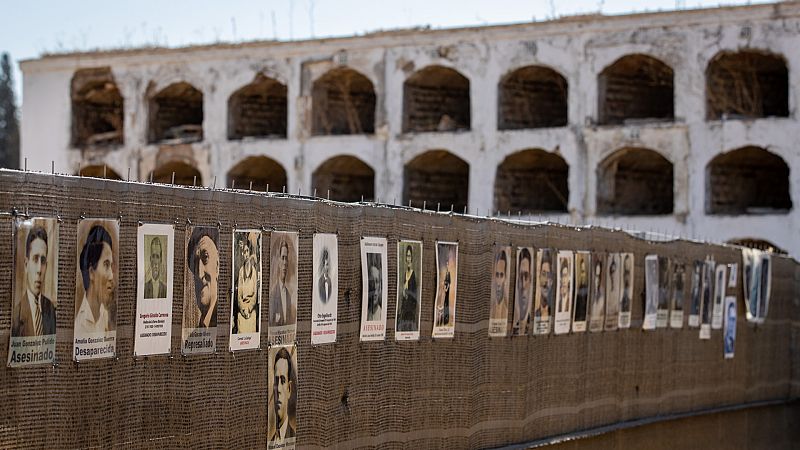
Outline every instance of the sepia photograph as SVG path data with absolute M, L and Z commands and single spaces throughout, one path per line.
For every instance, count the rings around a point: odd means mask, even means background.
M 312 260 L 313 264 L 312 307 L 311 332 L 311 341 L 312 345 L 336 342 L 337 335 L 338 305 L 338 238 L 336 234 L 318 233 L 313 236 Z
M 436 241 L 437 287 L 434 308 L 434 322 L 432 338 L 453 338 L 456 320 L 456 310 L 458 271 L 458 243 Z
M 268 413 L 267 448 L 286 450 L 295 448 L 297 433 L 297 419 L 296 415 L 298 394 L 297 353 L 297 345 L 276 346 L 269 347 L 268 358 Z
M 397 254 L 398 261 L 397 270 L 397 301 L 395 331 L 395 340 L 418 340 L 420 332 L 422 279 L 422 241 L 398 241 Z
M 643 330 L 655 330 L 657 326 L 657 318 L 659 299 L 659 255 L 647 255 L 645 258 L 645 294 L 646 294 L 644 318 L 642 326 Z
M 620 253 L 608 253 L 606 261 L 606 311 L 604 327 L 605 331 L 613 331 L 618 329 L 620 309 L 621 292 L 622 292 L 620 280 L 621 267 L 620 260 Z
M 230 351 L 260 348 L 262 277 L 262 266 L 261 257 L 262 251 L 261 230 L 254 229 L 234 230 L 232 240 L 232 252 L 231 307 L 229 347 Z
M 557 253 L 557 281 L 558 291 L 556 301 L 556 310 L 554 324 L 554 334 L 567 334 L 570 330 L 571 324 L 573 293 L 573 251 L 562 250 Z
M 723 336 L 724 358 L 727 359 L 734 358 L 737 322 L 737 317 L 736 296 L 726 296 L 724 302 L 724 308 L 725 314 Z
M 371 237 L 362 237 L 361 242 L 362 305 L 361 312 L 360 341 L 385 340 L 388 297 L 387 281 L 388 273 L 387 242 L 385 238 Z
M 509 306 L 509 291 L 511 268 L 509 263 L 511 254 L 511 246 L 499 246 L 495 245 L 492 261 L 490 304 L 489 333 L 489 337 L 505 337 L 507 334 Z
M 693 264 L 692 277 L 691 300 L 688 322 L 689 327 L 695 328 L 700 326 L 700 319 L 701 301 L 703 286 L 703 279 L 704 263 L 701 261 L 695 260 Z
M 297 313 L 298 259 L 298 232 L 272 231 L 270 238 L 270 261 L 268 341 L 270 345 L 287 345 L 295 342 Z
M 533 250 L 529 247 L 517 247 L 517 266 L 516 271 L 515 294 L 514 311 L 512 323 L 512 335 L 526 335 L 530 324 L 532 305 L 533 307 Z
M 685 275 L 685 265 L 672 259 L 672 275 L 671 279 L 672 283 L 672 293 L 670 305 L 670 313 L 669 324 L 670 328 L 683 328 L 684 308 L 685 285 L 684 281 Z
M 39 364 L 52 364 L 55 360 L 57 292 L 58 284 L 58 254 L 59 250 L 58 233 L 59 227 L 58 220 L 54 218 L 34 218 L 26 219 L 16 218 L 14 222 L 13 261 L 11 320 L 8 360 L 8 367 L 22 367 Z
M 77 227 L 76 284 L 73 357 L 75 361 L 114 357 L 116 353 L 117 284 L 119 280 L 119 221 L 115 219 L 81 219 Z
M 536 268 L 535 272 L 536 278 L 534 298 L 534 334 L 541 335 L 545 335 L 550 333 L 552 309 L 555 296 L 555 278 L 554 249 L 539 249 L 536 253 Z
M 669 323 L 669 307 L 671 299 L 671 260 L 667 257 L 659 256 L 658 261 L 658 294 L 657 317 L 657 328 L 666 328 Z
M 186 230 L 185 255 L 183 319 L 182 332 L 182 355 L 212 353 L 216 350 L 217 322 L 217 312 L 219 289 L 220 264 L 219 241 L 219 228 L 211 226 L 189 226 Z
M 173 292 L 173 272 L 174 224 L 140 224 L 137 230 L 137 295 L 134 342 L 134 355 L 139 356 L 167 354 L 171 351 Z
M 621 281 L 621 295 L 618 327 L 622 329 L 630 328 L 631 321 L 632 309 L 634 274 L 634 253 L 621 253 L 620 256 L 622 262 Z
M 716 266 L 714 276 L 714 290 L 712 311 L 711 326 L 712 329 L 722 329 L 724 316 L 724 299 L 726 294 L 727 276 L 727 265 L 721 263 Z
M 590 332 L 598 332 L 603 331 L 605 318 L 605 310 L 606 282 L 605 269 L 606 253 L 594 253 L 591 255 L 592 267 L 591 275 L 593 280 L 592 285 L 589 313 L 588 328 Z
M 703 271 L 702 286 L 703 287 L 700 306 L 701 312 L 701 318 L 699 335 L 700 339 L 710 339 L 711 321 L 711 317 L 713 305 L 714 286 L 715 262 L 708 258 L 704 263 Z
M 591 278 L 589 274 L 591 267 L 591 254 L 586 251 L 579 251 L 575 253 L 575 288 L 572 323 L 572 332 L 584 332 L 587 328 L 587 314 L 589 305 L 590 291 L 591 287 L 590 284 Z

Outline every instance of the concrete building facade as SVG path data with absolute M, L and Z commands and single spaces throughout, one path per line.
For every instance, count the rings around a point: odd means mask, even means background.
M 800 257 L 800 216 L 792 203 L 800 198 L 800 180 L 790 175 L 800 164 L 794 133 L 800 130 L 796 110 L 800 100 L 800 1 L 776 4 L 616 16 L 578 16 L 548 22 L 443 30 L 400 30 L 355 37 L 289 42 L 260 42 L 167 49 L 140 49 L 45 56 L 23 62 L 22 154 L 29 170 L 51 171 L 51 160 L 57 172 L 200 185 L 297 192 L 346 201 L 369 200 L 482 214 L 504 213 L 576 224 L 595 223 L 714 240 L 763 240 Z

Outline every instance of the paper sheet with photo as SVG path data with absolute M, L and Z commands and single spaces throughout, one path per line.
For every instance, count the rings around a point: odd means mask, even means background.
M 137 230 L 137 297 L 134 342 L 134 356 L 169 354 L 171 350 L 174 273 L 173 267 L 174 257 L 174 224 L 141 224 Z
M 684 317 L 685 291 L 685 266 L 683 263 L 673 259 L 672 262 L 672 275 L 671 279 L 672 285 L 671 291 L 670 314 L 670 328 L 678 329 L 683 327 Z
M 229 339 L 229 351 L 235 351 L 249 349 L 256 349 L 260 347 L 262 299 L 262 232 L 258 229 L 242 229 L 233 231 L 232 242 L 232 266 Z
M 299 249 L 297 232 L 273 231 L 270 236 L 270 263 L 268 341 L 270 345 L 289 345 L 295 341 L 297 320 L 298 285 L 298 257 Z
M 714 260 L 708 259 L 704 262 L 702 286 L 703 288 L 701 298 L 701 316 L 699 338 L 705 340 L 710 339 L 711 321 L 713 302 L 715 278 L 715 269 L 716 265 Z
M 116 344 L 117 286 L 119 282 L 119 219 L 83 219 L 78 222 L 76 256 L 76 288 L 74 326 L 73 359 L 77 361 L 114 357 L 116 353 Z
M 573 267 L 574 257 L 572 251 L 562 250 L 557 253 L 557 278 L 556 311 L 554 325 L 554 334 L 565 334 L 569 332 L 571 326 L 573 291 Z
M 727 283 L 727 275 L 726 271 L 727 267 L 725 264 L 718 264 L 715 269 L 714 296 L 712 312 L 711 327 L 713 329 L 720 329 L 723 327 L 724 301 Z
M 395 340 L 399 341 L 418 340 L 420 335 L 422 278 L 422 266 L 423 246 L 421 241 L 402 240 L 398 242 L 397 253 L 397 304 L 395 322 Z
M 517 247 L 514 307 L 512 326 L 512 335 L 522 336 L 527 334 L 531 325 L 531 321 L 533 305 L 534 286 L 533 273 L 533 249 L 530 247 Z
M 267 449 L 272 450 L 294 450 L 296 443 L 298 426 L 297 421 L 298 381 L 299 379 L 297 345 L 277 346 L 269 347 L 268 358 L 268 400 Z
M 692 265 L 691 286 L 691 293 L 688 323 L 689 327 L 695 328 L 700 326 L 701 301 L 703 289 L 703 276 L 705 264 L 701 261 L 695 260 Z
M 671 300 L 671 266 L 669 257 L 659 256 L 658 263 L 658 296 L 657 319 L 657 328 L 667 328 L 669 321 L 669 307 Z
M 655 330 L 657 325 L 659 294 L 659 259 L 658 255 L 647 255 L 645 258 L 645 292 L 646 296 L 645 300 L 644 317 L 642 328 L 645 330 Z
M 608 253 L 606 261 L 606 313 L 604 327 L 604 331 L 613 331 L 618 328 L 619 320 L 621 296 L 621 270 L 620 253 Z
M 584 332 L 587 328 L 587 320 L 591 289 L 591 279 L 590 273 L 592 266 L 590 252 L 584 251 L 575 252 L 574 277 L 575 284 L 572 323 L 572 332 Z
M 220 274 L 219 229 L 214 226 L 190 226 L 186 228 L 185 242 L 184 289 L 181 351 L 183 355 L 212 353 L 216 351 L 216 346 Z
M 432 338 L 453 338 L 456 320 L 456 308 L 458 281 L 458 243 L 437 241 L 436 246 L 437 286 L 434 308 L 434 324 L 432 334 Z
M 724 359 L 730 359 L 734 357 L 736 336 L 737 320 L 737 315 L 736 296 L 726 296 L 724 302 L 724 322 L 723 341 Z
M 379 237 L 362 237 L 360 245 L 361 257 L 362 299 L 360 335 L 360 341 L 377 341 L 385 339 L 388 302 L 388 291 L 387 287 L 388 275 L 387 240 Z
M 746 248 L 742 249 L 743 261 L 743 286 L 747 321 L 753 323 L 763 323 L 767 315 L 771 290 L 771 269 L 772 265 L 769 253 L 754 249 Z
M 311 332 L 311 345 L 316 345 L 335 342 L 337 337 L 338 305 L 338 238 L 336 234 L 318 233 L 313 236 L 312 260 L 313 264 L 312 307 Z
M 603 331 L 605 320 L 606 286 L 606 270 L 605 272 L 607 253 L 595 252 L 591 254 L 592 268 L 591 272 L 592 282 L 591 300 L 589 309 L 588 328 L 589 332 L 599 332 Z
M 496 245 L 494 248 L 491 271 L 492 277 L 490 297 L 490 306 L 489 329 L 488 333 L 490 337 L 503 337 L 507 336 L 508 324 L 511 268 L 510 264 L 511 252 L 511 246 L 502 246 Z
M 31 218 L 25 219 L 17 217 L 13 223 L 13 269 L 11 299 L 11 322 L 7 365 L 11 367 L 22 367 L 40 364 L 51 364 L 55 363 L 56 341 L 56 313 L 58 305 L 59 222 L 54 218 Z
M 630 328 L 632 311 L 634 274 L 634 253 L 621 253 L 620 256 L 622 262 L 621 279 L 621 294 L 619 320 L 619 329 L 625 329 Z
M 555 250 L 551 249 L 537 249 L 536 254 L 535 286 L 534 303 L 534 329 L 533 333 L 537 335 L 545 335 L 550 333 L 550 331 L 556 287 L 555 286 Z

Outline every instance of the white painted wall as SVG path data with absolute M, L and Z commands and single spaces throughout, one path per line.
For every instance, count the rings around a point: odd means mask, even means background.
M 50 56 L 22 63 L 24 96 L 21 151 L 29 170 L 49 171 L 52 160 L 58 173 L 75 173 L 79 165 L 106 164 L 122 176 L 145 180 L 154 167 L 160 146 L 146 144 L 147 112 L 146 90 L 151 82 L 157 90 L 175 81 L 187 81 L 204 93 L 204 142 L 191 145 L 205 184 L 223 186 L 229 169 L 247 156 L 266 155 L 280 163 L 288 173 L 288 191 L 310 193 L 313 171 L 328 158 L 343 154 L 357 156 L 375 170 L 377 198 L 384 202 L 401 201 L 404 164 L 430 149 L 447 149 L 470 164 L 469 210 L 483 215 L 492 210 L 495 170 L 507 155 L 526 148 L 540 148 L 560 154 L 569 163 L 569 213 L 547 218 L 564 223 L 590 223 L 658 231 L 719 242 L 738 237 L 765 238 L 800 258 L 800 218 L 797 206 L 787 215 L 721 217 L 705 215 L 705 165 L 716 155 L 746 145 L 762 146 L 783 157 L 792 170 L 791 193 L 795 206 L 800 202 L 800 152 L 797 145 L 800 63 L 800 3 L 779 4 L 611 17 L 582 17 L 542 23 L 436 31 L 398 31 L 358 37 L 297 42 L 206 46 L 182 49 L 138 50 Z M 705 67 L 717 52 L 742 48 L 765 49 L 786 57 L 790 72 L 790 118 L 719 122 L 705 122 Z M 629 126 L 593 126 L 597 113 L 597 74 L 620 57 L 630 53 L 646 53 L 668 63 L 675 72 L 675 122 Z M 596 165 L 616 149 L 632 145 L 658 150 L 674 164 L 674 214 L 654 217 L 595 217 Z M 123 147 L 90 157 L 70 147 L 70 80 L 76 69 L 110 66 L 125 100 L 125 138 Z M 454 68 L 470 79 L 472 128 L 469 132 L 402 134 L 402 83 L 415 71 L 432 64 Z M 514 69 L 532 64 L 546 65 L 560 72 L 569 82 L 569 126 L 552 129 L 497 131 L 497 85 L 500 78 Z M 313 81 L 346 60 L 346 64 L 371 79 L 377 94 L 375 134 L 370 136 L 310 136 L 311 101 L 310 90 Z M 288 138 L 227 141 L 227 99 L 235 91 L 252 80 L 259 71 L 288 85 Z

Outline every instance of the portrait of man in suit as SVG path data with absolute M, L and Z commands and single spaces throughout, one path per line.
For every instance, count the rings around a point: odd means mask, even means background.
M 277 253 L 273 254 L 272 260 L 272 264 L 277 266 L 277 278 L 272 280 L 272 286 L 270 290 L 270 310 L 269 314 L 270 318 L 269 326 L 284 326 L 296 324 L 296 308 L 293 290 L 289 286 L 290 279 L 289 274 L 290 267 L 294 267 L 295 263 L 291 258 L 291 254 L 288 241 L 286 237 L 278 237 Z
M 24 288 L 21 297 L 16 298 L 12 310 L 12 316 L 11 337 L 30 337 L 52 335 L 56 333 L 55 326 L 55 307 L 53 303 L 44 293 L 48 265 L 52 263 L 48 258 L 48 234 L 44 227 L 35 224 L 27 234 L 25 239 L 24 270 Z
M 278 443 L 296 437 L 296 390 L 297 382 L 295 366 L 292 355 L 288 349 L 292 347 L 275 347 L 269 351 L 275 355 L 270 358 L 272 365 L 271 390 L 270 401 L 271 405 L 270 412 L 272 416 L 270 423 L 269 443 Z
M 164 254 L 162 240 L 166 242 L 166 236 L 149 235 L 144 237 L 150 239 L 149 252 L 149 257 L 145 260 L 149 262 L 149 269 L 145 271 L 150 273 L 149 279 L 145 284 L 144 299 L 166 298 L 167 292 L 167 288 L 164 281 L 166 278 L 166 266 L 164 263 Z

